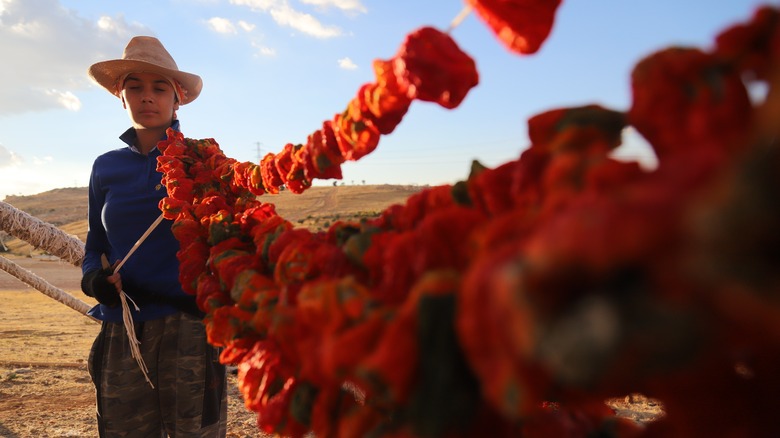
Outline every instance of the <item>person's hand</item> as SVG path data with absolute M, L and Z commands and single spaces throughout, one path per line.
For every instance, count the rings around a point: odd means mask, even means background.
M 93 297 L 106 306 L 113 307 L 120 303 L 119 292 L 122 288 L 120 273 L 113 273 L 113 268 L 105 268 L 88 272 L 82 277 L 81 286 L 83 292 L 87 295 Z
M 116 268 L 119 264 L 121 262 L 117 259 L 111 267 L 111 271 L 109 271 L 114 273 L 109 275 L 107 279 L 109 283 L 113 284 L 118 292 L 122 292 L 123 288 L 121 276 L 116 270 Z

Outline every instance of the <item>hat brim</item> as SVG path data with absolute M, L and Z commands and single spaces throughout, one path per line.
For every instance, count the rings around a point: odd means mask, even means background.
M 104 61 L 93 64 L 88 70 L 89 76 L 97 83 L 114 95 L 119 96 L 119 90 L 117 90 L 116 83 L 123 75 L 130 73 L 153 73 L 172 78 L 178 81 L 186 92 L 179 105 L 184 105 L 193 101 L 199 96 L 203 85 L 201 77 L 197 75 L 181 71 L 164 68 L 154 64 L 143 61 L 122 59 L 116 59 L 114 60 Z

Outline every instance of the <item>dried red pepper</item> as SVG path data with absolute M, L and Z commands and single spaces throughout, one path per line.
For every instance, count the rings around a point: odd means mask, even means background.
M 697 49 L 673 48 L 663 50 L 645 58 L 637 64 L 632 73 L 633 102 L 628 115 L 630 123 L 649 141 L 662 166 L 673 154 L 693 150 L 702 160 L 705 154 L 712 155 L 716 159 L 726 159 L 744 144 L 744 135 L 751 122 L 751 103 L 739 73 L 723 64 L 717 56 Z
M 538 51 L 551 32 L 556 12 L 562 0 L 466 0 L 467 4 L 474 8 L 479 17 L 488 25 L 502 43 L 509 49 L 520 54 L 532 54 Z
M 407 96 L 412 99 L 435 102 L 448 109 L 458 107 L 469 91 L 480 82 L 475 63 L 471 57 L 461 50 L 450 36 L 432 27 L 423 27 L 409 34 L 393 60 L 394 73 L 402 88 L 407 89 Z

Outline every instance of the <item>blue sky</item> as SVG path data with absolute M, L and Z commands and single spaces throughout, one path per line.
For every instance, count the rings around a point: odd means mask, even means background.
M 93 159 L 102 152 L 122 146 L 117 137 L 130 125 L 118 99 L 90 81 L 85 70 L 96 61 L 119 58 L 128 40 L 135 35 L 158 36 L 177 61 L 180 69 L 201 75 L 205 84 L 200 98 L 178 111 L 185 136 L 216 138 L 227 156 L 243 161 L 257 161 L 258 153 L 279 152 L 285 143 L 301 143 L 326 120 L 342 110 L 364 82 L 373 82 L 372 60 L 392 58 L 407 33 L 427 24 L 444 30 L 464 7 L 463 0 L 0 0 L 0 175 L 0 200 L 9 195 L 32 194 L 62 187 L 86 186 Z M 522 57 L 507 51 L 473 13 L 452 32 L 453 39 L 476 60 L 481 82 L 456 110 L 447 110 L 431 103 L 415 102 L 393 134 L 383 137 L 376 151 L 362 160 L 343 164 L 344 184 L 449 184 L 465 178 L 473 158 L 490 167 L 515 159 L 527 147 L 526 120 L 533 115 L 554 108 L 597 103 L 620 111 L 629 108 L 629 74 L 638 59 L 673 44 L 710 48 L 716 33 L 732 23 L 746 20 L 760 3 L 778 4 L 775 0 L 563 0 L 550 38 L 536 55 Z M 652 165 L 652 159 L 636 135 L 627 130 L 620 155 Z

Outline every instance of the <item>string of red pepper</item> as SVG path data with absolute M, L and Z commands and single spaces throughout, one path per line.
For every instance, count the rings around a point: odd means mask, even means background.
M 242 163 L 236 173 L 237 183 L 248 188 L 255 194 L 277 193 L 282 184 L 295 193 L 300 193 L 310 186 L 313 179 L 341 178 L 341 164 L 345 161 L 359 159 L 375 149 L 381 136 L 392 132 L 406 113 L 413 99 L 436 102 L 446 108 L 453 108 L 459 105 L 469 90 L 478 84 L 478 75 L 473 60 L 458 48 L 457 44 L 446 34 L 428 26 L 410 34 L 396 56 L 390 60 L 375 60 L 373 66 L 377 82 L 364 84 L 343 112 L 337 114 L 308 136 L 306 143 L 294 145 L 288 142 L 279 154 L 268 153 L 259 164 Z
M 761 435 L 772 426 L 780 387 L 773 376 L 780 362 L 777 278 L 772 262 L 774 228 L 780 221 L 772 196 L 778 191 L 777 80 L 780 11 L 761 7 L 752 20 L 721 32 L 712 51 L 673 48 L 651 55 L 637 65 L 632 76 L 633 104 L 626 113 L 595 106 L 551 110 L 529 119 L 530 146 L 517 160 L 489 170 L 475 163 L 467 181 L 423 191 L 371 221 L 335 224 L 323 233 L 295 228 L 255 195 L 274 192 L 283 184 L 295 191 L 304 190 L 313 178 L 338 177 L 344 160 L 358 159 L 376 148 L 379 134 L 392 132 L 413 99 L 436 101 L 446 107 L 457 107 L 476 78 L 473 62 L 444 34 L 428 27 L 411 34 L 394 59 L 375 62 L 376 83 L 364 85 L 345 111 L 326 122 L 301 145 L 289 146 L 257 165 L 226 158 L 213 139 L 192 140 L 170 131 L 159 163 L 170 196 L 160 204 L 180 244 L 181 281 L 205 312 L 209 342 L 226 348 L 220 360 L 238 365 L 240 391 L 262 430 L 294 437 L 312 431 L 318 436 L 578 436 L 601 433 L 623 436 Z M 546 39 L 558 1 L 468 1 L 512 51 L 533 52 Z M 618 417 L 602 401 L 639 390 L 664 402 L 665 417 L 645 427 Z M 659 158 L 659 168 L 651 172 L 609 157 L 626 126 L 632 126 L 649 141 Z M 764 105 L 749 100 L 745 82 L 770 86 Z M 440 54 L 457 54 L 454 62 L 439 63 Z

